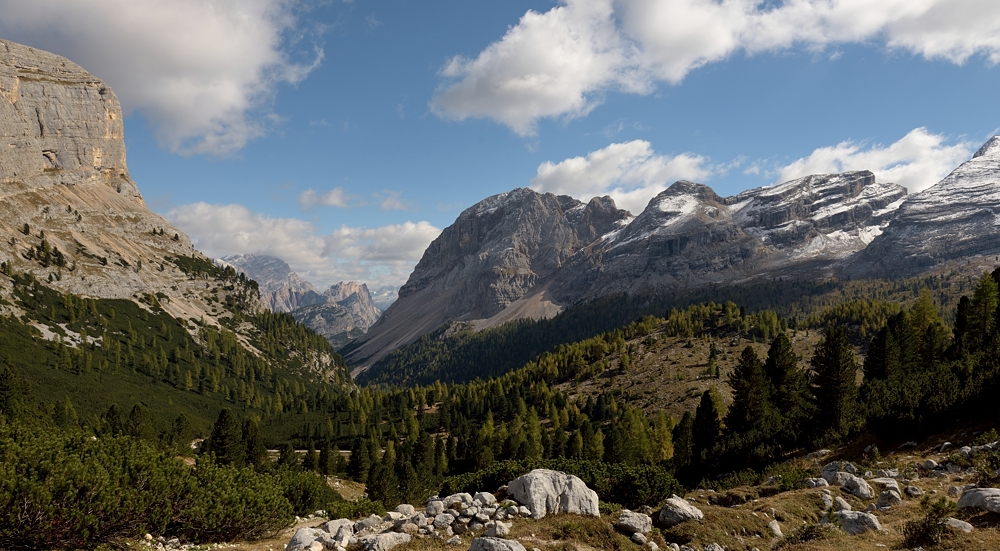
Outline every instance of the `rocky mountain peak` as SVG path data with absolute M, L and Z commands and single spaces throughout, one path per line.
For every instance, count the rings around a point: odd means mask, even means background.
M 221 264 L 231 266 L 257 282 L 261 292 L 261 299 L 270 310 L 276 312 L 290 312 L 300 307 L 326 302 L 326 300 L 311 283 L 303 279 L 282 260 L 271 256 L 259 254 L 241 254 L 224 257 L 217 261 Z
M 1000 157 L 1000 136 L 994 136 L 989 140 L 973 155 L 973 159 L 985 156 L 992 157 Z

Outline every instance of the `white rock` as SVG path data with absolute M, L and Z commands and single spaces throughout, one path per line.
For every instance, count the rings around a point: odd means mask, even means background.
M 631 541 L 638 545 L 644 545 L 647 541 L 646 536 L 640 532 L 636 532 L 631 535 Z
M 490 537 L 501 538 L 505 538 L 509 535 L 510 531 L 511 525 L 501 522 L 497 522 L 489 527 L 484 533 L 485 536 Z
M 922 467 L 927 470 L 932 470 L 937 468 L 938 466 L 937 462 L 931 459 L 927 459 L 927 460 L 923 462 Z
M 411 542 L 411 535 L 404 533 L 388 532 L 386 533 L 368 535 L 360 538 L 360 542 L 366 551 L 386 551 L 400 545 Z
M 658 545 L 654 542 L 650 540 L 651 541 L 647 541 L 646 545 L 649 550 L 650 551 L 659 551 L 659 549 Z
M 435 528 L 439 529 L 443 529 L 451 525 L 455 521 L 456 517 L 448 513 L 441 513 L 435 517 L 433 524 Z
M 285 548 L 285 551 L 301 551 L 308 550 L 312 544 L 317 539 L 317 535 L 322 531 L 312 528 L 304 527 L 297 530 Z
M 446 545 L 456 546 L 462 544 L 462 540 L 461 539 L 457 534 L 446 541 Z
M 725 549 L 720 545 L 716 543 L 712 543 L 710 544 L 704 548 L 704 551 L 725 551 Z
M 336 536 L 341 529 L 342 528 L 346 527 L 350 530 L 350 534 L 353 534 L 354 521 L 344 518 L 327 521 L 323 526 L 325 531 Z
M 617 529 L 627 534 L 637 533 L 648 533 L 652 528 L 652 520 L 650 516 L 642 513 L 639 513 L 624 509 L 621 513 L 620 517 L 616 524 Z
M 834 500 L 833 507 L 834 511 L 850 511 L 853 509 L 849 502 L 838 496 Z
M 844 489 L 857 497 L 865 500 L 874 498 L 874 492 L 870 485 L 863 479 L 859 477 L 853 476 L 842 485 Z
M 562 512 L 596 516 L 600 516 L 598 505 L 598 495 L 579 478 L 562 472 L 544 469 L 537 469 L 510 482 L 507 489 L 508 494 L 531 511 L 532 518 L 539 519 L 550 513 L 558 513 Z
M 825 457 L 831 453 L 831 450 L 827 449 L 823 449 L 807 454 L 806 459 L 817 459 Z
M 772 520 L 767 524 L 767 528 L 771 531 L 774 536 L 779 538 L 783 537 L 783 533 L 782 533 L 780 525 L 777 520 Z
M 364 530 L 375 527 L 380 526 L 383 522 L 382 517 L 373 514 L 366 518 L 355 522 L 354 527 L 354 531 L 356 534 Z
M 819 493 L 822 503 L 822 510 L 829 510 L 834 504 L 834 500 L 832 496 L 828 493 Z
M 394 510 L 399 513 L 401 513 L 406 516 L 409 517 L 416 513 L 415 506 L 408 504 L 399 504 Z
M 487 492 L 479 492 L 474 495 L 474 500 L 478 501 L 484 506 L 490 506 L 496 504 L 497 500 L 494 494 Z
M 432 500 L 427 503 L 426 510 L 426 516 L 435 516 L 439 514 L 443 513 L 446 507 L 444 502 L 440 500 Z
M 958 508 L 961 509 L 971 507 L 977 508 L 996 513 L 1000 513 L 1000 489 L 996 488 L 970 488 L 964 492 L 958 502 Z
M 970 533 L 973 531 L 973 527 L 970 523 L 953 518 L 949 518 L 945 521 L 945 525 L 946 525 L 954 529 L 959 530 L 966 533 Z
M 811 488 L 826 487 L 830 484 L 823 478 L 807 478 L 802 481 L 802 485 L 807 488 Z
M 912 486 L 907 486 L 904 490 L 907 496 L 912 497 L 918 497 L 923 495 L 923 491 L 918 487 L 910 485 Z
M 881 524 L 875 516 L 869 513 L 856 511 L 841 511 L 833 513 L 838 516 L 845 532 L 854 535 L 863 533 L 871 530 L 882 531 Z
M 481 537 L 473 540 L 471 545 L 468 551 L 526 551 L 523 545 L 519 541 L 487 537 Z
M 672 497 L 666 500 L 662 509 L 659 515 L 659 522 L 668 528 L 683 522 L 691 520 L 700 520 L 704 518 L 703 512 L 684 499 L 674 494 Z

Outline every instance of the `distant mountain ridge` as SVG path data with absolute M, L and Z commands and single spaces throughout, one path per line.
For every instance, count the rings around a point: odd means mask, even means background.
M 364 336 L 343 351 L 356 375 L 388 353 L 445 324 L 467 321 L 479 329 L 522 317 L 550 317 L 567 305 L 623 292 L 634 293 L 646 291 L 683 292 L 714 284 L 731 285 L 763 278 L 895 277 L 916 274 L 950 259 L 1000 252 L 1000 138 L 993 138 L 971 159 L 938 184 L 912 197 L 899 185 L 877 181 L 870 171 L 814 175 L 722 198 L 706 185 L 680 180 L 656 196 L 637 217 L 617 209 L 610 198 L 593 199 L 587 206 L 573 198 L 520 189 L 487 198 L 465 211 L 431 244 L 400 293 L 400 298 Z M 585 210 L 589 210 L 590 232 L 574 229 Z
M 220 264 L 231 266 L 257 282 L 261 290 L 261 299 L 268 308 L 275 312 L 289 312 L 298 321 L 327 338 L 333 346 L 340 347 L 365 333 L 376 321 L 382 312 L 372 301 L 372 294 L 364 283 L 346 282 L 337 283 L 322 293 L 292 270 L 287 263 L 277 258 L 260 254 L 238 254 L 224 257 L 216 261 Z M 383 300 L 389 296 L 389 291 L 383 291 Z

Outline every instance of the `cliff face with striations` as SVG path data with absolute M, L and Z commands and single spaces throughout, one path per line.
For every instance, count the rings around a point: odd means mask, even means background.
M 181 256 L 205 257 L 196 252 L 185 234 L 148 209 L 127 170 L 121 107 L 114 93 L 106 84 L 66 58 L 0 39 L 0 238 L 6 245 L 0 248 L 0 260 L 18 272 L 30 272 L 39 280 L 64 291 L 92 297 L 138 299 L 157 292 L 167 297 L 160 304 L 174 317 L 213 320 L 217 310 L 211 295 L 221 291 L 182 272 L 171 259 Z M 9 282 L 0 277 L 0 293 L 9 292 Z

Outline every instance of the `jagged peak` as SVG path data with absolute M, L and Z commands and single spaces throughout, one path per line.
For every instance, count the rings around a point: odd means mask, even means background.
M 992 158 L 1000 158 L 1000 136 L 994 136 L 989 140 L 973 155 L 973 159 L 984 156 Z

